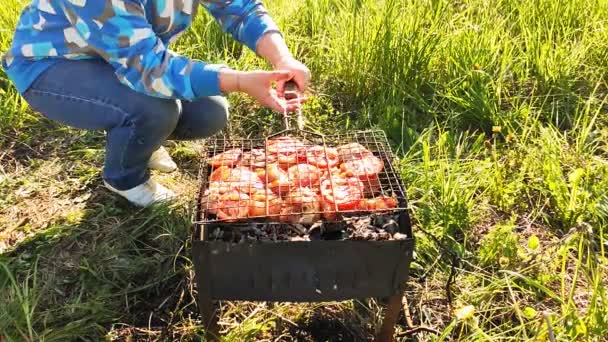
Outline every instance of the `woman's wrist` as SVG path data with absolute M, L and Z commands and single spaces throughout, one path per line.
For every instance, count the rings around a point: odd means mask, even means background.
M 292 54 L 285 54 L 278 57 L 271 63 L 274 70 L 278 69 L 287 62 L 295 59 Z
M 257 53 L 264 58 L 267 62 L 271 64 L 274 69 L 279 65 L 285 61 L 293 57 L 286 44 L 281 34 L 277 32 L 269 32 L 262 37 L 258 45 Z
M 245 73 L 245 72 L 235 70 L 228 68 L 222 68 L 219 72 L 219 84 L 220 90 L 224 93 L 238 92 L 242 91 L 242 85 L 241 87 L 242 77 Z

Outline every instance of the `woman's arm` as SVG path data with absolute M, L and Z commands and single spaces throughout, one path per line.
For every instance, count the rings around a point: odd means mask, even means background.
M 224 32 L 230 34 L 233 39 L 245 45 L 252 51 L 256 52 L 260 38 L 269 32 L 281 33 L 278 27 L 272 19 L 260 0 L 201 0 L 200 3 L 214 18 Z
M 118 78 L 122 83 L 139 92 L 158 97 L 191 100 L 210 95 L 220 95 L 235 91 L 245 92 L 262 104 L 279 112 L 296 110 L 297 106 L 295 102 L 279 98 L 276 91 L 272 87 L 272 82 L 280 82 L 293 77 L 289 71 L 279 72 L 237 72 L 224 65 L 212 64 L 178 55 L 170 51 L 156 35 L 146 18 L 142 3 L 138 0 L 125 0 L 123 10 L 114 12 L 112 16 L 102 16 L 107 2 L 89 1 L 83 6 L 77 5 L 67 0 L 59 0 L 58 3 L 73 26 L 63 32 L 68 46 L 80 51 L 91 50 L 96 52 L 113 67 Z
M 283 96 L 279 96 L 278 91 L 272 87 L 272 82 L 283 83 L 293 78 L 293 73 L 286 70 L 264 71 L 255 71 L 245 72 L 224 68 L 220 70 L 220 88 L 224 93 L 237 92 L 244 92 L 255 99 L 264 106 L 279 112 L 292 112 L 298 109 L 303 101 L 303 99 L 298 99 L 286 100 Z
M 146 18 L 144 6 L 140 0 L 126 0 L 120 2 L 123 8 L 120 10 L 106 11 L 110 1 L 88 1 L 83 5 L 77 5 L 78 1 L 58 0 L 57 3 L 73 26 L 63 31 L 67 46 L 75 51 L 92 50 L 102 57 L 113 67 L 118 78 L 122 83 L 139 92 L 158 97 L 191 100 L 206 96 L 222 94 L 219 84 L 219 71 L 224 65 L 208 64 L 202 61 L 180 56 L 168 50 L 164 44 L 156 35 Z M 113 15 L 105 15 L 107 11 Z
M 270 63 L 275 70 L 290 70 L 293 74 L 293 78 L 302 93 L 308 85 L 310 77 L 310 72 L 306 66 L 294 59 L 287 46 L 279 29 L 270 16 L 260 0 L 209 0 L 201 2 L 202 6 L 212 15 L 221 26 L 223 31 L 229 34 L 236 40 L 242 43 Z M 278 81 L 277 90 L 279 97 L 283 96 L 284 85 L 286 81 Z
M 281 34 L 273 32 L 269 32 L 260 39 L 257 48 L 257 53 L 268 61 L 272 65 L 275 70 L 287 70 L 293 73 L 293 77 L 292 79 L 297 85 L 302 95 L 310 80 L 310 70 L 303 64 L 295 59 L 290 52 Z M 277 82 L 277 91 L 282 98 L 283 96 L 285 81 Z

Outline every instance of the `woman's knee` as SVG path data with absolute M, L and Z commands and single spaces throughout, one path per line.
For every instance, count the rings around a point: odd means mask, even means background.
M 210 114 L 213 123 L 211 129 L 213 132 L 212 134 L 217 132 L 224 128 L 228 122 L 229 118 L 229 104 L 226 98 L 222 96 L 214 96 L 213 99 L 213 103 Z
M 202 118 L 203 121 L 206 122 L 207 130 L 207 135 L 211 135 L 219 131 L 225 127 L 228 121 L 229 117 L 229 104 L 226 98 L 222 96 L 213 96 L 208 98 L 207 99 L 204 109 L 199 107 L 200 111 L 197 116 Z
M 168 137 L 175 128 L 179 119 L 181 110 L 179 102 L 175 100 L 162 99 L 158 98 L 149 97 L 136 105 L 132 114 L 134 123 L 136 127 L 137 134 L 159 139 L 163 140 Z
M 192 102 L 183 102 L 183 107 L 181 116 L 173 133 L 169 138 L 180 140 L 188 140 L 204 138 L 208 137 L 218 132 L 225 127 L 229 119 L 229 104 L 226 98 L 222 96 L 211 96 Z

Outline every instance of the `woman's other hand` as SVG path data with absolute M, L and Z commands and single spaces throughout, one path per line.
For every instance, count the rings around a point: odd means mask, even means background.
M 305 98 L 287 100 L 279 92 L 278 88 L 281 83 L 283 85 L 288 81 L 296 77 L 293 71 L 285 70 L 263 71 L 239 71 L 226 68 L 220 70 L 220 88 L 223 93 L 237 92 L 243 92 L 247 94 L 264 106 L 272 109 L 278 112 L 292 112 L 298 109 L 305 100 Z M 273 88 L 273 83 L 277 83 L 277 89 Z

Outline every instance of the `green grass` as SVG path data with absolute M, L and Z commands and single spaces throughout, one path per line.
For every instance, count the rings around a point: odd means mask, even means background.
M 406 292 L 413 323 L 438 330 L 403 336 L 409 328 L 403 319 L 399 322 L 400 339 L 429 340 L 548 340 L 551 334 L 559 341 L 602 341 L 608 334 L 608 272 L 606 250 L 608 243 L 608 124 L 606 107 L 608 62 L 608 2 L 583 0 L 558 1 L 548 0 L 449 1 L 439 0 L 313 0 L 299 1 L 267 0 L 267 4 L 297 56 L 313 70 L 312 98 L 305 110 L 309 128 L 323 132 L 374 127 L 384 129 L 395 144 L 415 224 L 417 250 Z M 136 210 L 101 188 L 99 173 L 104 153 L 102 133 L 73 130 L 40 118 L 21 100 L 2 71 L 0 83 L 0 341 L 99 339 L 197 340 L 205 334 L 196 307 L 189 247 L 191 203 L 195 190 L 198 143 L 171 143 L 170 150 L 183 168 L 177 175 L 156 177 L 184 196 L 173 206 Z M 257 340 L 316 333 L 321 326 L 365 339 L 378 327 L 380 307 L 372 302 L 370 312 L 362 315 L 351 301 L 322 306 L 255 303 L 222 303 L 221 322 L 229 340 Z M 221 33 L 207 15 L 201 15 L 190 32 L 179 40 L 176 51 L 209 61 L 223 61 L 240 69 L 267 68 L 265 63 Z M 228 130 L 235 135 L 263 135 L 280 129 L 279 117 L 242 96 L 231 96 L 232 117 Z M 0 9 L 0 50 L 7 50 L 22 1 L 7 0 Z M 462 316 L 462 309 L 471 306 L 472 314 Z

